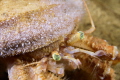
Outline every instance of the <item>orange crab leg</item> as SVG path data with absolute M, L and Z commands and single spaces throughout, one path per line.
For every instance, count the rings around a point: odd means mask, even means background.
M 91 51 L 95 52 L 99 50 L 101 50 L 105 51 L 107 56 L 111 59 L 114 60 L 116 57 L 118 53 L 117 47 L 116 46 L 112 46 L 107 43 L 106 41 L 92 36 L 88 35 L 85 34 L 83 39 L 80 39 L 80 34 L 79 37 L 77 32 L 77 35 L 75 34 L 71 36 L 67 42 L 67 43 L 69 46 L 73 46 L 85 49 Z

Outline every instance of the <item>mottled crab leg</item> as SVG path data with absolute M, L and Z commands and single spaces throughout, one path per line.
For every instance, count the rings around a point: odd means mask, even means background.
M 8 70 L 9 76 L 9 80 L 54 80 L 52 79 L 59 80 L 64 80 L 60 78 L 62 77 L 56 76 L 50 72 L 47 71 L 47 67 L 49 67 L 47 64 L 48 58 L 41 58 L 43 59 L 37 62 L 35 62 L 24 64 L 21 63 L 17 64 L 13 64 L 12 68 L 11 65 Z M 52 63 L 51 65 L 53 66 Z M 16 63 L 18 63 L 17 61 Z
M 99 55 L 105 55 L 103 54 L 99 54 L 99 52 L 95 53 L 90 51 L 85 50 L 73 47 L 69 47 L 71 46 L 67 47 L 64 49 L 64 53 L 67 53 L 74 56 L 75 59 L 77 60 L 77 59 L 81 61 L 81 65 L 79 65 L 82 70 L 85 71 L 91 75 L 93 79 L 91 80 L 95 79 L 93 80 L 114 80 L 114 71 L 111 67 L 112 61 L 102 60 L 102 59 L 95 56 Z M 73 60 L 68 56 L 64 56 L 64 59 L 67 59 L 65 58 L 69 59 L 69 61 Z M 96 76 L 95 78 L 93 77 Z
M 111 67 L 111 62 L 107 61 L 103 61 L 96 57 L 94 57 L 88 54 L 84 53 L 77 53 L 76 55 L 75 53 L 75 58 L 81 59 L 79 60 L 82 62 L 81 69 L 87 72 L 91 75 L 92 79 L 93 80 L 114 80 L 114 75 L 115 77 L 114 71 Z

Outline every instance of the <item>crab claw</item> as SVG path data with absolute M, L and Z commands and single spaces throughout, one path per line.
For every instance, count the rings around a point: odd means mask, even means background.
M 80 68 L 79 65 L 80 67 L 81 63 L 79 59 L 77 59 L 67 56 L 63 56 L 63 59 L 68 60 L 69 63 L 68 64 L 74 69 Z

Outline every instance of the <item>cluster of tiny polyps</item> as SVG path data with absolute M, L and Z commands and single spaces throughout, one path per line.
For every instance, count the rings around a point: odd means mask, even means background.
M 1 58 L 4 57 L 4 61 L 2 61 L 6 64 L 9 80 L 58 80 L 71 79 L 78 80 L 82 79 L 86 80 L 86 77 L 90 76 L 89 77 L 88 79 L 103 80 L 114 80 L 114 75 L 115 77 L 114 71 L 111 67 L 112 63 L 116 62 L 116 59 L 119 59 L 117 48 L 116 46 L 112 46 L 110 45 L 104 40 L 91 36 L 90 33 L 94 31 L 95 27 L 92 27 L 88 30 L 84 32 L 81 31 L 77 32 L 76 29 L 80 20 L 83 15 L 84 12 L 83 7 L 83 1 L 81 0 L 33 0 L 35 1 L 29 0 L 16 0 L 18 1 L 10 0 L 1 0 L 0 3 L 1 8 L 0 15 L 0 54 Z M 85 77 L 82 77 L 80 74 L 81 70 Z

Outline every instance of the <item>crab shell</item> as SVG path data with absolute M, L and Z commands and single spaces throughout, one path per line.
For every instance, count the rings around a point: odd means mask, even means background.
M 64 38 L 74 30 L 77 24 L 80 20 L 82 16 L 83 12 L 83 5 L 81 0 L 56 0 L 58 1 L 50 0 L 42 0 L 26 1 L 16 0 L 18 1 L 9 0 L 5 0 L 7 1 L 1 0 L 3 1 L 0 1 L 1 10 L 0 11 L 0 56 L 4 57 L 8 56 L 12 56 L 17 55 L 22 53 L 31 52 L 39 48 L 41 48 L 50 44 L 56 41 L 61 40 Z
M 2 60 L 5 64 L 6 63 L 9 79 L 10 80 L 27 80 L 29 77 L 29 80 L 36 80 L 36 77 L 39 77 L 37 73 L 35 72 L 41 70 L 37 68 L 37 67 L 41 67 L 41 65 L 39 65 L 35 67 L 33 66 L 27 67 L 27 70 L 25 66 L 27 64 L 35 63 L 34 62 L 34 60 L 40 62 L 38 61 L 43 62 L 40 60 L 44 57 L 46 57 L 45 54 L 50 52 L 50 51 L 54 50 L 59 47 L 59 45 L 61 42 L 67 35 L 72 33 L 77 26 L 79 21 L 80 21 L 83 14 L 84 13 L 83 8 L 82 0 L 16 0 L 18 1 L 12 0 L 1 0 L 0 3 L 1 8 L 0 9 L 0 56 L 2 57 L 6 57 L 3 59 L 7 62 L 5 62 Z M 47 76 L 50 76 L 49 73 L 45 72 Z M 40 73 L 44 76 L 44 73 Z M 55 79 L 55 76 L 54 78 L 51 79 Z

